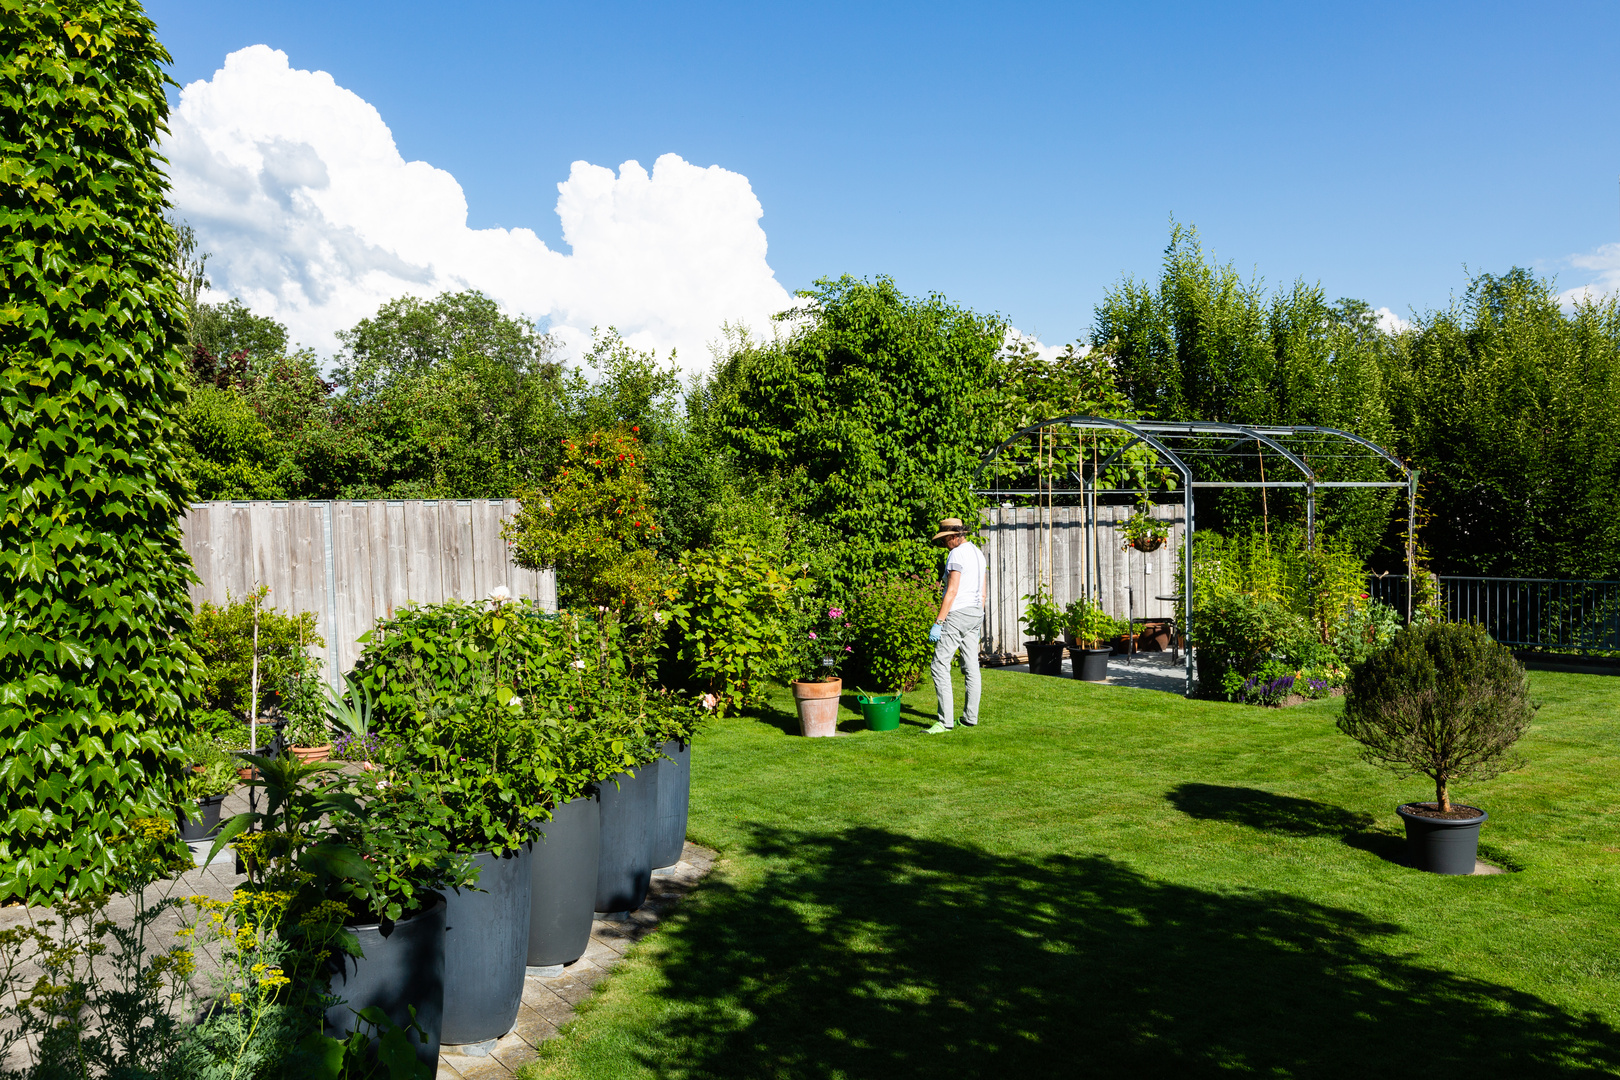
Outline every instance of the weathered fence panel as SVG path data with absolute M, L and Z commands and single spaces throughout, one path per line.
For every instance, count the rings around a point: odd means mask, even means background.
M 1101 599 L 1104 609 L 1115 618 L 1164 619 L 1174 616 L 1174 602 L 1156 600 L 1157 596 L 1178 594 L 1177 557 L 1185 530 L 1181 504 L 1154 505 L 1152 515 L 1170 525 L 1169 538 L 1156 552 L 1146 554 L 1124 547 L 1121 528 L 1134 511 L 1132 506 L 1098 506 L 1095 550 L 1088 560 L 1087 512 L 1083 507 L 1028 508 L 994 507 L 983 510 L 979 536 L 991 576 L 982 650 L 989 654 L 1023 654 L 1023 597 L 1034 593 L 1037 583 L 1046 584 L 1060 606 L 1084 594 L 1088 586 L 1087 566 L 1091 568 L 1091 591 Z
M 262 583 L 271 589 L 266 603 L 285 612 L 315 612 L 325 644 L 326 675 L 335 685 L 361 654 L 358 638 L 407 602 L 434 603 L 449 599 L 476 600 L 499 586 L 547 610 L 557 609 L 553 572 L 525 570 L 514 563 L 500 527 L 519 510 L 517 500 L 373 501 L 329 501 L 211 502 L 192 505 L 182 523 L 183 538 L 199 579 L 190 589 L 193 604 L 243 596 Z

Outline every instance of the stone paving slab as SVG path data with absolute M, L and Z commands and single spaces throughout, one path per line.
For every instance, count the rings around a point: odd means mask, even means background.
M 523 1003 L 512 1031 L 502 1038 L 488 1056 L 477 1057 L 459 1054 L 441 1054 L 437 1080 L 509 1080 L 520 1066 L 535 1059 L 540 1043 L 557 1035 L 561 1026 L 573 1018 L 575 1006 L 590 996 L 595 988 L 622 959 L 629 947 L 654 929 L 712 868 L 717 857 L 715 852 L 687 842 L 680 862 L 670 871 L 653 876 L 646 905 L 625 919 L 595 919 L 586 952 L 559 975 L 546 978 L 530 977 L 525 980 Z

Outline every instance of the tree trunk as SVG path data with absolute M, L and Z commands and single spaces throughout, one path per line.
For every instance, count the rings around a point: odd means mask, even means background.
M 1451 809 L 1447 781 L 1444 777 L 1436 779 L 1436 804 L 1439 811 L 1448 813 Z

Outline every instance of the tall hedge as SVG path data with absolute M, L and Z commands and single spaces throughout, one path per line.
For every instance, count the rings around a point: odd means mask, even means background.
M 171 747 L 195 660 L 186 642 L 189 567 L 178 534 L 189 491 L 174 457 L 183 318 L 171 258 L 175 237 L 164 219 L 166 185 L 156 147 L 167 113 L 162 65 L 170 60 L 137 2 L 0 0 L 0 416 L 0 851 L 0 898 L 86 893 L 104 888 L 117 864 L 116 838 L 132 817 L 166 814 L 181 763 Z

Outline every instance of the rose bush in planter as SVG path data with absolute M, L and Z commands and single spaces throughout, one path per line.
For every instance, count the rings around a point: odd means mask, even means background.
M 1403 629 L 1386 649 L 1369 657 L 1351 676 L 1339 729 L 1362 744 L 1366 760 L 1408 774 L 1423 774 L 1434 783 L 1434 801 L 1406 803 L 1396 809 L 1406 824 L 1410 862 L 1419 868 L 1445 874 L 1466 874 L 1474 871 L 1480 826 L 1488 817 L 1481 809 L 1452 803 L 1451 784 L 1462 779 L 1487 779 L 1523 764 L 1511 750 L 1534 716 L 1525 669 L 1506 647 L 1494 642 L 1478 625 L 1420 624 Z
M 841 607 L 828 607 L 823 615 L 819 607 L 802 620 L 797 636 L 796 661 L 792 689 L 803 735 L 810 737 L 828 737 L 836 734 L 837 714 L 842 687 L 841 670 L 853 651 L 851 620 Z

